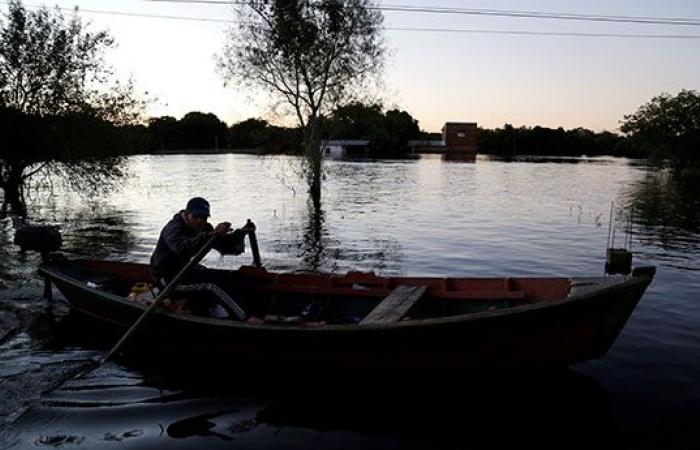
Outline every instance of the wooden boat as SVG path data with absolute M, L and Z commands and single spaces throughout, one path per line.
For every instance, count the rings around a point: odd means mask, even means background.
M 193 355 L 279 366 L 419 366 L 423 367 L 442 366 L 489 369 L 507 366 L 564 366 L 603 356 L 612 345 L 654 276 L 655 267 L 637 267 L 630 276 L 587 278 L 469 278 L 382 277 L 369 273 L 350 272 L 344 275 L 320 275 L 273 273 L 261 268 L 244 266 L 237 270 L 218 272 L 231 282 L 225 288 L 248 315 L 269 320 L 252 322 L 202 317 L 160 308 L 144 323 L 135 337 L 127 346 L 127 352 L 150 345 L 179 357 Z M 140 264 L 91 260 L 46 263 L 39 268 L 47 281 L 53 283 L 69 302 L 73 311 L 94 324 L 122 333 L 144 312 L 146 306 L 127 297 L 135 283 L 150 281 L 149 266 Z M 298 319 L 311 306 L 316 306 L 322 316 L 311 320 Z

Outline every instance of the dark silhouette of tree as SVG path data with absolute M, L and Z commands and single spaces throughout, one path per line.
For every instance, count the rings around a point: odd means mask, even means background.
M 327 137 L 333 139 L 369 139 L 369 156 L 376 158 L 397 158 L 406 157 L 408 150 L 407 142 L 412 139 L 418 139 L 423 137 L 417 122 L 409 113 L 396 109 L 390 110 L 384 113 L 381 104 L 363 104 L 356 101 L 342 106 L 333 111 L 327 121 Z
M 235 8 L 237 26 L 229 31 L 228 42 L 220 59 L 220 66 L 225 80 L 262 89 L 273 94 L 280 103 L 287 105 L 303 131 L 303 141 L 306 165 L 305 172 L 312 200 L 318 208 L 321 200 L 322 155 L 320 146 L 323 118 L 337 106 L 356 96 L 358 87 L 366 90 L 366 81 L 380 74 L 385 51 L 382 34 L 383 17 L 373 0 L 273 0 L 240 2 Z
M 387 111 L 380 121 L 374 128 L 370 136 L 370 155 L 379 158 L 400 158 L 406 156 L 408 149 L 408 140 L 420 138 L 421 132 L 417 121 L 407 112 L 394 109 Z
M 145 104 L 134 96 L 132 83 L 120 84 L 112 81 L 112 73 L 102 58 L 103 52 L 114 44 L 107 31 L 88 32 L 75 10 L 68 20 L 58 11 L 43 7 L 28 13 L 20 0 L 11 0 L 4 20 L 0 21 L 0 104 L 3 132 L 0 138 L 0 183 L 4 196 L 3 208 L 9 206 L 18 213 L 25 214 L 24 193 L 31 181 L 57 174 L 70 185 L 79 185 L 81 191 L 108 189 L 123 175 L 121 158 L 111 154 L 126 143 L 119 138 L 128 135 L 133 138 L 136 130 L 127 128 L 136 124 Z M 119 127 L 127 127 L 126 133 L 119 133 Z
M 256 150 L 262 153 L 278 153 L 299 154 L 302 146 L 300 129 L 294 128 L 288 128 L 271 125 L 267 121 L 255 118 L 251 118 L 233 125 L 229 129 L 229 140 L 231 148 L 240 149 Z
M 665 93 L 653 98 L 647 103 L 641 106 L 634 114 L 625 115 L 620 130 L 628 135 L 631 149 L 642 155 L 649 155 L 656 161 L 669 160 L 676 169 L 700 166 L 700 93 L 690 90 L 681 90 L 675 97 Z
M 160 117 L 151 118 L 148 123 L 148 128 L 151 134 L 153 142 L 153 149 L 162 150 L 168 150 L 182 148 L 181 144 L 181 140 L 178 120 L 176 118 L 169 116 L 162 116 Z
M 233 125 L 229 128 L 229 138 L 233 148 L 248 149 L 259 149 L 265 146 L 269 139 L 269 125 L 266 120 L 254 118 L 251 118 Z
M 148 129 L 150 133 L 152 150 L 199 150 L 224 149 L 229 147 L 228 129 L 226 124 L 213 114 L 193 111 L 186 114 L 182 119 L 178 120 L 170 116 L 151 118 L 148 123 Z
M 179 127 L 182 141 L 181 144 L 185 149 L 213 149 L 226 148 L 227 142 L 228 129 L 226 124 L 218 119 L 213 113 L 189 112 L 180 120 Z
M 521 155 L 558 156 L 590 156 L 609 155 L 620 156 L 624 155 L 624 137 L 607 131 L 597 133 L 581 127 L 569 130 L 561 127 L 554 129 L 538 126 L 532 128 L 526 127 L 516 128 L 507 123 L 503 128 L 493 130 L 479 129 L 478 146 L 478 152 L 486 154 L 494 154 L 505 158 Z
M 383 109 L 381 105 L 376 103 L 370 104 L 365 104 L 358 102 L 352 102 L 348 104 L 340 106 L 333 111 L 328 120 L 329 124 L 327 127 L 327 137 L 335 139 L 370 139 L 371 131 L 383 118 Z

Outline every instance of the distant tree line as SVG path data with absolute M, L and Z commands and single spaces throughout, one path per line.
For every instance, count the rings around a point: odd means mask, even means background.
M 681 169 L 700 167 L 700 92 L 689 90 L 682 90 L 675 96 L 665 93 L 653 98 L 647 103 L 639 107 L 635 113 L 624 116 L 620 128 L 622 135 L 606 131 L 596 132 L 582 128 L 567 130 L 560 128 L 554 129 L 536 126 L 516 128 L 507 124 L 502 128 L 491 130 L 480 129 L 478 144 L 479 152 L 509 157 L 521 155 L 574 156 L 586 155 L 593 156 L 602 155 L 623 156 L 633 158 L 648 158 L 658 165 Z
M 190 112 L 179 120 L 169 116 L 153 118 L 148 121 L 148 125 L 144 130 L 147 134 L 143 140 L 148 142 L 147 151 L 212 150 L 254 150 L 259 153 L 274 153 L 301 154 L 303 149 L 303 130 L 299 127 L 285 127 L 273 125 L 262 119 L 252 118 L 234 124 L 229 127 L 212 113 Z M 360 139 L 369 141 L 368 156 L 376 158 L 397 158 L 405 156 L 409 151 L 407 144 L 409 139 L 420 139 L 424 137 L 418 125 L 418 121 L 405 111 L 394 109 L 384 112 L 379 104 L 366 105 L 358 103 L 351 103 L 336 109 L 328 118 L 323 119 L 323 140 L 340 139 Z
M 486 154 L 491 154 L 506 157 L 514 157 L 520 155 L 567 156 L 598 156 L 603 155 L 626 156 L 628 150 L 623 136 L 608 131 L 596 132 L 583 128 L 578 128 L 567 130 L 560 127 L 555 129 L 538 126 L 516 128 L 507 123 L 504 127 L 491 130 L 487 129 L 480 129 L 478 139 L 478 152 Z
M 251 118 L 233 125 L 229 127 L 214 114 L 198 112 L 189 112 L 180 120 L 167 116 L 153 118 L 148 121 L 146 140 L 149 144 L 145 151 L 216 150 L 248 150 L 260 153 L 299 153 L 301 148 L 301 137 L 299 129 L 275 126 L 262 119 Z
M 541 127 L 517 127 L 507 124 L 500 128 L 478 130 L 478 153 L 508 157 L 527 155 L 554 156 L 619 156 L 667 161 L 674 165 L 694 166 L 700 158 L 698 135 L 700 128 L 700 95 L 692 91 L 682 91 L 675 97 L 663 94 L 640 108 L 636 113 L 624 117 L 621 128 L 623 134 L 606 131 L 598 132 L 580 127 L 572 129 Z M 303 154 L 303 130 L 299 127 L 277 126 L 259 118 L 251 118 L 229 126 L 214 114 L 192 111 L 179 119 L 169 116 L 150 118 L 145 125 L 130 123 L 118 125 L 113 121 L 104 121 L 97 126 L 95 116 L 77 115 L 63 117 L 65 128 L 62 132 L 55 119 L 46 119 L 40 131 L 19 134 L 31 137 L 31 142 L 52 145 L 62 141 L 67 148 L 77 148 L 79 144 L 96 149 L 95 154 L 100 156 L 169 151 L 252 151 L 262 154 Z M 365 104 L 354 102 L 337 108 L 322 121 L 323 140 L 357 139 L 369 141 L 367 155 L 372 158 L 401 158 L 409 155 L 408 140 L 439 139 L 441 134 L 422 132 L 417 121 L 408 112 L 398 109 L 385 110 L 381 104 Z M 16 116 L 4 111 L 15 119 L 4 122 L 3 130 L 24 129 L 31 125 L 37 130 L 39 118 L 27 116 L 24 125 L 16 125 Z M 82 133 L 88 129 L 99 130 L 100 133 Z M 57 138 L 59 130 L 65 135 Z

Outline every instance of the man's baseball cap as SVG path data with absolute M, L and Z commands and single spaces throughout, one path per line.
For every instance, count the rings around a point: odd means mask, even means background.
M 210 217 L 210 207 L 209 202 L 205 199 L 201 197 L 194 197 L 187 202 L 186 211 L 187 212 L 197 216 Z

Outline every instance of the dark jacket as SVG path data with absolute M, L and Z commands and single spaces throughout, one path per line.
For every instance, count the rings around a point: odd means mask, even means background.
M 167 283 L 173 278 L 206 243 L 212 235 L 212 229 L 211 225 L 203 231 L 197 232 L 188 226 L 183 216 L 183 211 L 180 211 L 168 222 L 162 230 L 156 247 L 151 257 L 150 263 L 155 279 L 159 281 L 163 278 Z

